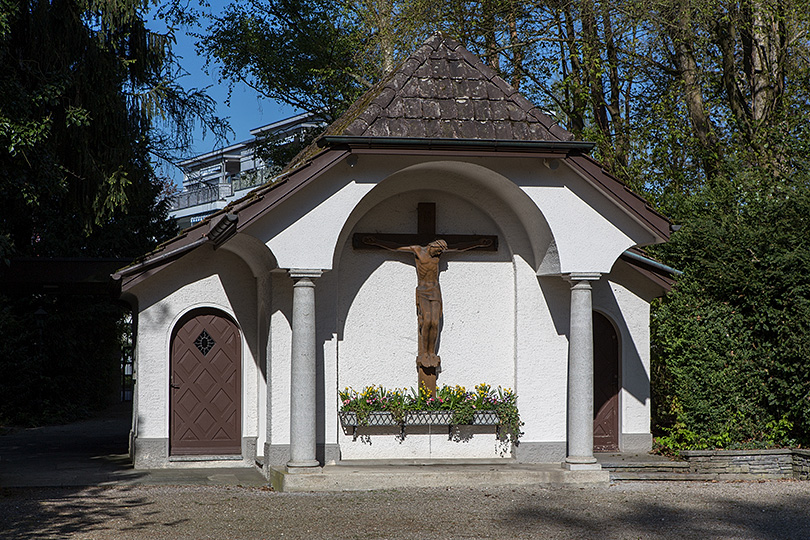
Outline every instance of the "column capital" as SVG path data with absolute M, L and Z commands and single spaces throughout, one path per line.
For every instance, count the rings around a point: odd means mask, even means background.
M 573 273 L 564 274 L 563 277 L 566 281 L 573 283 L 573 282 L 586 281 L 596 281 L 600 279 L 602 275 L 601 273 L 591 272 L 571 272 Z
M 320 269 L 309 269 L 293 268 L 287 270 L 291 278 L 296 280 L 301 279 L 315 279 L 320 278 L 324 271 Z

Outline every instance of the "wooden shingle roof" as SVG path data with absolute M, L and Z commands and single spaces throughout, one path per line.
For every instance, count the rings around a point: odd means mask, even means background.
M 328 128 L 324 135 L 329 136 L 339 135 L 362 137 L 437 138 L 543 141 L 570 141 L 574 136 L 557 124 L 475 56 L 451 38 L 438 34 L 425 43 L 401 65 L 373 87 Z

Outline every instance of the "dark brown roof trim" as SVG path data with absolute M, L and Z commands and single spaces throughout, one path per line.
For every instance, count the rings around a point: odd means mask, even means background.
M 145 272 L 155 267 L 172 261 L 194 249 L 210 241 L 219 246 L 260 215 L 268 208 L 276 205 L 338 163 L 351 152 L 345 151 L 323 151 L 310 161 L 273 182 L 255 189 L 242 198 L 209 216 L 199 223 L 185 230 L 178 236 L 166 242 L 134 264 L 118 271 L 113 277 L 117 280 Z
M 425 147 L 431 149 L 462 148 L 514 150 L 518 149 L 526 151 L 542 150 L 589 152 L 594 148 L 595 143 L 583 141 L 538 141 L 516 140 L 482 139 L 413 138 L 403 137 L 373 137 L 325 135 L 317 141 L 319 146 L 357 148 Z
M 669 292 L 673 287 L 676 281 L 670 276 L 660 274 L 643 265 L 633 262 L 633 260 L 620 257 L 620 259 L 630 267 L 634 271 L 640 274 L 658 286 L 666 292 Z
M 647 200 L 633 191 L 617 178 L 602 168 L 600 164 L 590 156 L 581 154 L 569 156 L 565 162 L 581 174 L 591 179 L 606 192 L 628 209 L 653 231 L 659 235 L 664 241 L 668 240 L 671 232 L 671 223 L 668 218 L 657 212 Z
M 627 250 L 620 255 L 620 259 L 631 267 L 632 269 L 641 274 L 667 291 L 671 290 L 675 283 L 675 276 L 681 275 L 682 272 L 657 261 L 651 258 L 640 248 L 634 247 Z
M 182 244 L 174 249 L 168 251 L 164 251 L 147 257 L 140 262 L 120 270 L 111 276 L 115 280 L 119 280 L 123 278 L 146 270 L 161 263 L 166 263 L 207 242 L 208 238 L 204 236 L 189 243 Z
M 239 201 L 234 202 L 231 207 L 224 209 L 239 215 L 238 230 L 242 229 L 268 209 L 275 206 L 306 185 L 313 181 L 349 155 L 349 151 L 329 151 L 323 152 L 299 167 L 289 172 L 284 179 L 255 190 Z

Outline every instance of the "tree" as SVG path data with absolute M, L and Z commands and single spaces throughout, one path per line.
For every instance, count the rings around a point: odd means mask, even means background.
M 2 175 L 0 206 L 0 233 L 16 255 L 76 255 L 137 256 L 172 231 L 166 219 L 166 179 L 158 178 L 152 166 L 156 159 L 170 157 L 174 146 L 187 144 L 188 125 L 198 117 L 217 130 L 223 126 L 212 116 L 213 102 L 199 91 L 185 92 L 177 83 L 177 74 L 170 48 L 172 36 L 150 33 L 145 26 L 140 2 L 86 4 L 74 0 L 34 1 L 3 0 L 6 15 L 0 28 L 0 57 L 5 72 L 0 88 L 0 171 Z M 118 230 L 117 246 L 109 241 L 112 231 Z
M 200 44 L 201 50 L 222 66 L 222 80 L 243 82 L 267 98 L 284 102 L 301 110 L 322 116 L 328 121 L 333 120 L 354 101 L 387 70 L 391 69 L 398 55 L 402 38 L 395 26 L 397 19 L 390 14 L 400 7 L 391 2 L 355 2 L 337 3 L 320 0 L 253 0 L 228 4 L 223 14 L 213 20 Z
M 810 2 L 806 0 L 629 0 L 563 0 L 543 3 L 526 0 L 444 0 L 425 6 L 414 0 L 325 3 L 321 0 L 253 0 L 249 9 L 233 5 L 212 31 L 204 49 L 223 65 L 225 78 L 250 81 L 262 94 L 333 118 L 429 33 L 439 29 L 455 37 L 581 139 L 596 141 L 596 156 L 612 173 L 643 194 L 682 227 L 669 244 L 650 251 L 684 272 L 673 292 L 654 309 L 653 383 L 658 428 L 691 435 L 694 444 L 729 444 L 752 439 L 783 443 L 795 436 L 808 443 L 810 376 L 802 359 L 807 357 L 807 214 L 810 195 L 808 153 L 810 106 Z
M 806 216 L 810 206 L 810 169 L 806 160 L 809 77 L 806 3 L 802 2 L 733 2 L 710 4 L 669 1 L 654 5 L 647 17 L 662 37 L 662 52 L 667 52 L 684 120 L 678 122 L 689 148 L 685 158 L 693 165 L 690 180 L 680 186 L 658 180 L 654 192 L 660 204 L 683 226 L 657 254 L 685 272 L 673 292 L 664 299 L 654 314 L 654 390 L 659 426 L 669 433 L 667 444 L 726 445 L 750 441 L 784 444 L 796 440 L 806 444 L 810 420 L 806 412 L 810 403 L 810 374 L 805 367 L 808 345 L 806 276 L 809 257 Z
M 185 91 L 178 83 L 178 66 L 171 52 L 172 35 L 151 33 L 146 27 L 144 11 L 148 5 L 138 0 L 97 3 L 83 0 L 0 0 L 0 63 L 4 68 L 0 84 L 0 260 L 2 265 L 14 257 L 105 257 L 136 258 L 176 232 L 167 217 L 170 181 L 157 175 L 154 165 L 159 159 L 171 159 L 177 149 L 187 144 L 190 122 L 199 121 L 220 132 L 226 126 L 212 116 L 213 102 L 200 91 Z M 0 393 L 4 394 L 0 419 L 37 420 L 99 404 L 97 393 L 108 390 L 105 375 L 118 366 L 116 325 L 123 312 L 105 299 L 68 299 L 43 296 L 10 296 L 0 299 Z M 37 335 L 32 315 L 40 306 L 51 315 Z
M 810 272 L 810 220 L 810 176 L 807 171 L 795 172 L 775 181 L 764 178 L 761 171 L 737 174 L 734 185 L 709 186 L 693 199 L 690 220 L 663 249 L 667 260 L 685 271 L 674 291 L 661 302 L 653 315 L 653 397 L 658 423 L 669 445 L 727 446 L 744 442 L 783 444 L 797 441 L 807 445 L 810 422 L 810 368 L 806 360 L 810 351 L 810 288 L 807 277 Z

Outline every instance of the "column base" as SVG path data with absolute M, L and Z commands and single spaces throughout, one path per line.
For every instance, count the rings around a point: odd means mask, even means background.
M 291 474 L 304 473 L 313 473 L 321 471 L 320 464 L 316 459 L 311 461 L 295 462 L 288 462 L 286 465 L 287 472 Z
M 593 456 L 569 456 L 563 461 L 561 465 L 563 469 L 575 471 L 580 470 L 601 470 L 601 466 Z

